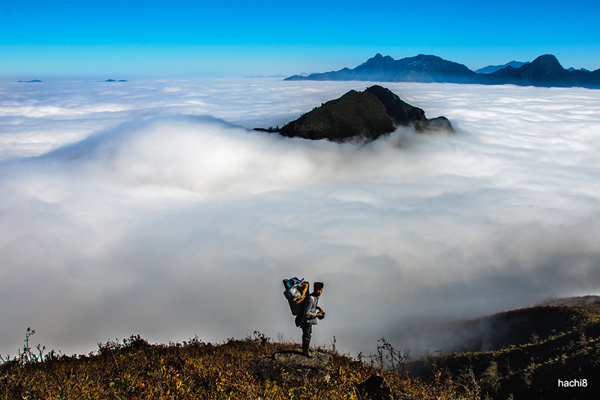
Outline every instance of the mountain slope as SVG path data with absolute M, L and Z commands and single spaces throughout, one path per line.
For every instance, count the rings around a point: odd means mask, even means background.
M 412 363 L 410 367 L 413 375 L 431 381 L 442 369 L 447 377 L 455 381 L 466 381 L 478 387 L 480 391 L 494 399 L 519 398 L 553 400 L 586 399 L 600 398 L 600 384 L 595 380 L 600 374 L 600 305 L 594 304 L 586 306 L 542 306 L 506 312 L 467 322 L 455 328 L 470 332 L 471 342 L 465 352 L 433 357 Z M 568 383 L 569 387 L 559 386 L 558 380 Z M 562 304 L 574 304 L 568 300 Z

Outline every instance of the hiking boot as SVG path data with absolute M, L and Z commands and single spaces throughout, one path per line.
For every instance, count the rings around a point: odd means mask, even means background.
M 302 354 L 308 358 L 312 358 L 313 357 L 312 353 L 308 350 L 304 350 L 303 349 Z

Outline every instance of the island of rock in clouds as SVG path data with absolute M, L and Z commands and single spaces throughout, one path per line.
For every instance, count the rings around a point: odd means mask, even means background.
M 285 137 L 296 137 L 314 140 L 326 139 L 336 142 L 341 142 L 355 140 L 372 141 L 383 135 L 393 132 L 397 126 L 413 126 L 417 132 L 442 130 L 454 131 L 448 119 L 442 116 L 434 119 L 427 119 L 423 110 L 406 103 L 388 89 L 378 85 L 374 85 L 361 92 L 351 90 L 339 98 L 327 102 L 280 128 L 254 128 L 259 131 L 276 132 Z

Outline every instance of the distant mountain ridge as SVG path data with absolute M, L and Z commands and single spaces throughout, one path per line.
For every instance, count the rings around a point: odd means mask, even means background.
M 323 73 L 316 73 L 305 76 L 295 75 L 285 80 L 336 80 L 383 81 L 400 82 L 405 81 L 428 82 L 444 82 L 467 83 L 475 79 L 476 73 L 461 64 L 445 60 L 437 56 L 420 54 L 418 56 L 396 60 L 389 56 L 383 56 L 379 53 L 354 69 L 344 68 L 342 70 Z
M 351 81 L 414 82 L 429 82 L 496 85 L 511 84 L 523 86 L 562 87 L 573 87 L 600 88 L 600 69 L 591 72 L 584 70 L 565 70 L 554 55 L 542 55 L 530 63 L 511 62 L 503 66 L 494 66 L 489 71 L 498 67 L 500 68 L 490 73 L 479 73 L 471 70 L 462 64 L 446 60 L 433 55 L 422 55 L 396 60 L 389 56 L 383 56 L 378 53 L 364 63 L 352 69 L 346 68 L 336 71 L 321 73 L 314 73 L 307 76 L 295 75 L 284 80 Z
M 510 66 L 514 68 L 519 68 L 523 66 L 524 65 L 529 64 L 529 62 L 511 61 L 510 62 L 502 65 L 490 65 L 486 67 L 478 69 L 474 72 L 481 74 L 490 74 L 507 67 L 508 66 Z

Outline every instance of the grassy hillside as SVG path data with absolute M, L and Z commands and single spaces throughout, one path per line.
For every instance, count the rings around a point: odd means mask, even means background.
M 289 355 L 297 345 L 290 343 L 274 343 L 258 332 L 242 340 L 231 339 L 219 344 L 205 343 L 196 338 L 183 343 L 151 344 L 137 335 L 120 342 L 110 341 L 99 345 L 98 350 L 88 355 L 58 355 L 53 351 L 40 358 L 40 350 L 30 346 L 32 331 L 28 330 L 25 345 L 18 357 L 0 363 L 0 399 L 343 399 L 362 399 L 356 387 L 377 372 L 384 376 L 395 399 L 447 399 L 545 400 L 596 399 L 600 397 L 600 301 L 572 300 L 536 307 L 510 311 L 463 323 L 461 329 L 469 331 L 470 345 L 479 349 L 408 362 L 403 355 L 382 339 L 376 355 L 356 360 L 330 349 L 319 349 L 328 361 L 326 374 L 302 375 L 300 379 L 288 379 L 288 371 L 260 375 L 253 368 L 256 360 L 282 352 Z M 577 385 L 581 387 L 559 387 L 559 380 Z M 480 332 L 480 337 L 473 336 L 473 332 Z
M 544 306 L 515 310 L 468 322 L 463 326 L 471 328 L 477 327 L 481 333 L 479 344 L 480 348 L 491 347 L 489 351 L 472 351 L 433 357 L 411 363 L 413 375 L 429 382 L 440 374 L 457 382 L 466 382 L 482 395 L 495 399 L 542 399 L 546 400 L 591 399 L 600 399 L 600 305 L 593 303 L 589 305 L 557 306 Z M 558 304 L 577 304 L 581 303 L 571 299 Z M 564 387 L 566 382 L 577 387 Z
M 15 360 L 3 363 L 0 367 L 0 398 L 5 399 L 232 399 L 359 399 L 355 386 L 370 377 L 377 369 L 368 363 L 357 361 L 332 351 L 332 369 L 328 380 L 306 379 L 300 382 L 281 382 L 259 379 L 249 366 L 253 360 L 281 351 L 293 349 L 295 345 L 288 343 L 272 343 L 260 335 L 252 339 L 237 340 L 231 339 L 224 343 L 215 345 L 194 339 L 188 342 L 154 346 L 138 336 L 133 336 L 121 343 L 113 342 L 99 345 L 98 351 L 90 355 L 66 356 L 49 355 L 43 362 L 38 361 L 22 362 Z M 474 394 L 449 380 L 443 382 L 439 380 L 430 384 L 392 372 L 383 372 L 396 398 L 407 399 L 473 399 Z

